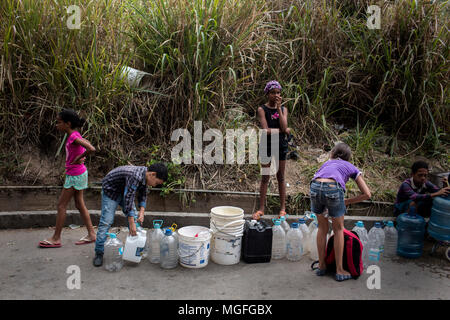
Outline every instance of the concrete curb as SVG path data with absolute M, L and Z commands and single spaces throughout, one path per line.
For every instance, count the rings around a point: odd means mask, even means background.
M 36 228 L 51 227 L 55 226 L 57 211 L 53 210 L 51 211 L 16 211 L 0 212 L 0 229 L 15 229 Z M 149 212 L 145 212 L 144 228 L 152 228 L 152 220 L 161 218 L 164 222 L 163 226 L 169 226 L 175 223 L 180 227 L 192 225 L 209 226 L 210 220 L 210 213 L 174 212 Z M 344 224 L 347 229 L 352 229 L 356 221 L 363 221 L 367 230 L 371 228 L 375 222 L 386 221 L 395 221 L 394 217 L 353 216 L 345 216 L 344 220 Z M 72 224 L 84 226 L 78 210 L 67 210 L 65 226 Z M 127 226 L 127 219 L 121 211 L 116 211 L 113 227 L 123 226 Z M 100 210 L 89 210 L 92 222 L 96 227 L 99 223 L 101 212 Z M 297 222 L 299 218 L 303 218 L 303 215 L 290 215 L 288 218 L 288 223 Z M 278 218 L 278 216 L 272 215 L 266 215 L 261 218 L 271 225 L 273 218 Z M 245 214 L 244 219 L 251 220 L 251 214 Z

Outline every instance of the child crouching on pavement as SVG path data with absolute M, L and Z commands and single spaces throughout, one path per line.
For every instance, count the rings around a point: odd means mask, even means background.
M 167 180 L 168 176 L 167 167 L 161 163 L 156 163 L 148 167 L 142 166 L 123 166 L 115 168 L 106 175 L 102 182 L 102 204 L 101 215 L 98 228 L 95 246 L 95 256 L 93 262 L 94 266 L 98 267 L 103 264 L 104 244 L 106 240 L 106 235 L 114 221 L 115 212 L 119 204 L 122 208 L 123 212 L 127 217 L 131 237 L 137 235 L 135 222 L 136 216 L 135 197 L 137 197 L 139 208 L 137 222 L 143 224 L 146 201 L 147 186 L 155 187 L 161 185 Z

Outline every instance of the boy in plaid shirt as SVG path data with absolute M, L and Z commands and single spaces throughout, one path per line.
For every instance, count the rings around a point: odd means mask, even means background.
M 131 237 L 136 235 L 136 230 L 135 219 L 142 224 L 144 219 L 144 215 L 146 204 L 147 185 L 153 187 L 162 185 L 168 179 L 168 174 L 166 166 L 160 162 L 147 167 L 143 166 L 123 166 L 115 168 L 106 175 L 102 182 L 102 210 L 96 238 L 95 251 L 94 266 L 100 267 L 103 263 L 104 244 L 106 240 L 106 234 L 114 221 L 114 217 L 117 206 L 121 206 L 124 214 L 128 219 L 130 233 Z M 139 214 L 136 213 L 135 198 L 137 198 L 139 206 Z

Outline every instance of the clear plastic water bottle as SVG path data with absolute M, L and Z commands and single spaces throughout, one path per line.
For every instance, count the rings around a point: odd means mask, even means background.
M 123 256 L 123 244 L 121 240 L 116 237 L 118 236 L 114 233 L 107 233 L 108 238 L 105 243 L 104 248 L 104 266 L 106 270 L 112 272 L 116 272 L 122 269 L 123 265 L 122 254 Z
M 310 227 L 310 236 L 309 247 L 310 251 L 309 255 L 311 260 L 315 261 L 319 259 L 318 255 L 317 242 L 318 224 L 319 223 L 315 220 L 311 222 Z
M 178 232 L 176 230 L 178 226 L 176 225 L 178 224 L 173 223 L 170 228 L 172 230 L 172 234 L 175 239 L 176 239 L 177 244 L 177 248 L 178 248 L 178 244 L 179 240 Z
M 174 237 L 170 228 L 166 230 L 164 236 L 161 240 L 160 245 L 160 266 L 165 269 L 171 269 L 177 267 L 178 263 L 178 248 L 177 241 Z
M 302 232 L 299 228 L 299 224 L 297 223 L 292 223 L 291 227 L 287 234 L 287 259 L 290 261 L 299 261 L 303 255 L 303 236 Z
M 149 245 L 150 251 L 148 256 L 149 258 L 151 263 L 160 263 L 160 242 L 164 235 L 161 229 L 163 222 L 162 220 L 154 220 L 153 223 L 154 228 L 151 234 L 150 239 L 150 247 Z
M 285 257 L 286 253 L 286 235 L 284 230 L 281 225 L 281 220 L 279 219 L 273 219 L 274 225 L 272 229 L 272 259 L 281 259 Z
M 288 218 L 288 214 L 285 215 L 280 217 L 281 223 L 281 225 L 287 235 L 287 232 L 291 229 L 288 222 L 285 220 Z
M 396 255 L 397 251 L 398 237 L 398 233 L 395 227 L 393 221 L 388 221 L 387 225 L 385 228 L 385 239 L 384 252 L 384 256 L 389 257 L 393 257 Z
M 310 213 L 309 218 L 310 219 L 312 220 L 308 227 L 309 231 L 310 236 L 312 231 L 312 230 L 314 227 L 313 222 L 319 223 L 318 222 L 317 217 L 314 213 Z
M 310 252 L 309 246 L 310 238 L 309 230 L 304 219 L 302 218 L 300 219 L 299 220 L 299 228 L 302 232 L 303 240 L 303 253 L 306 254 Z
M 380 251 L 380 259 L 382 258 L 384 250 L 385 234 L 383 228 L 382 230 L 382 225 L 380 222 L 376 222 L 374 226 L 370 231 L 372 231 L 378 234 L 379 247 Z
M 364 224 L 362 221 L 358 221 L 357 223 L 356 221 L 355 227 L 351 230 L 356 232 L 359 238 L 363 245 L 363 251 L 362 256 L 364 267 L 368 266 L 367 265 L 368 255 L 368 241 L 369 241 L 368 237 L 368 233 L 364 226 Z
M 379 264 L 381 260 L 381 254 L 382 240 L 380 234 L 377 229 L 381 229 L 381 223 L 377 222 L 374 227 L 372 227 L 368 233 L 368 264 L 371 265 L 375 264 Z
M 358 221 L 355 223 L 355 227 L 351 230 L 354 231 L 358 234 L 359 239 L 363 242 L 365 241 L 366 243 L 368 240 L 368 233 L 364 226 L 364 224 L 362 221 Z

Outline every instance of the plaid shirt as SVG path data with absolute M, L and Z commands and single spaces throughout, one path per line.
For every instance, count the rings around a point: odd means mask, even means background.
M 147 186 L 146 184 L 145 175 L 147 171 L 147 167 L 143 166 L 120 166 L 109 172 L 102 181 L 102 190 L 106 196 L 116 201 L 123 197 L 123 201 L 124 205 L 123 210 L 126 216 L 136 216 L 136 213 L 134 209 L 134 200 L 136 195 L 140 207 L 146 207 L 146 202 Z
M 415 186 L 412 177 L 404 181 L 401 185 L 397 194 L 396 203 L 401 203 L 408 200 L 419 201 L 428 199 L 432 199 L 430 193 L 434 193 L 440 190 L 437 186 L 428 181 L 420 187 Z

